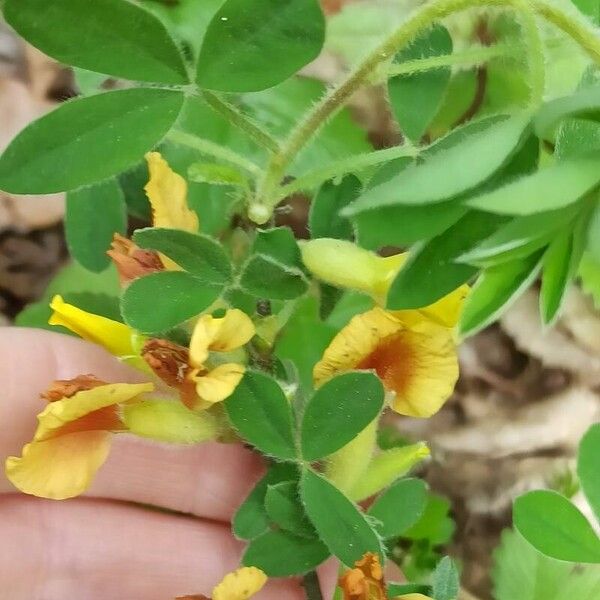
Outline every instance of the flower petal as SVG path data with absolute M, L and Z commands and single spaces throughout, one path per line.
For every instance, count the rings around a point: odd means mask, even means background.
M 243 567 L 225 576 L 221 582 L 213 590 L 213 600 L 246 600 L 260 591 L 267 581 L 267 576 L 261 570 L 254 567 Z
M 395 335 L 383 340 L 372 354 L 360 364 L 361 368 L 375 369 L 387 389 L 392 392 L 390 404 L 394 411 L 404 415 L 423 418 L 429 417 L 436 413 L 453 392 L 458 376 L 458 360 L 451 330 L 426 319 L 412 327 L 404 329 Z
M 193 375 L 192 378 L 196 385 L 196 393 L 203 402 L 203 408 L 206 404 L 210 405 L 224 400 L 231 395 L 241 380 L 245 372 L 245 366 L 234 363 L 229 363 L 220 365 L 204 375 Z
M 196 323 L 190 344 L 190 357 L 192 365 L 201 368 L 208 357 L 209 351 L 228 352 L 240 347 L 247 343 L 255 335 L 255 327 L 250 317 L 238 309 L 231 309 L 226 311 L 225 317 L 215 318 L 209 314 L 201 316 Z
M 323 357 L 314 367 L 313 374 L 315 384 L 319 385 L 339 373 L 354 369 L 375 350 L 382 339 L 397 333 L 404 328 L 403 324 L 390 312 L 378 307 L 353 317 L 349 324 L 338 333 L 325 351 Z
M 157 227 L 183 230 L 194 233 L 199 230 L 199 222 L 197 214 L 189 207 L 187 200 L 188 186 L 184 178 L 172 170 L 165 159 L 157 152 L 150 152 L 146 156 L 150 175 L 150 179 L 144 189 L 151 204 L 153 215 L 153 225 Z
M 55 295 L 50 304 L 53 313 L 48 322 L 52 325 L 61 325 L 86 340 L 102 346 L 112 354 L 116 356 L 126 356 L 134 353 L 131 337 L 133 332 L 129 327 L 122 323 L 91 313 L 82 310 L 70 304 L 66 303 L 60 295 Z
M 110 446 L 110 434 L 100 431 L 86 431 L 66 435 L 42 441 L 34 441 L 24 447 L 21 458 L 9 457 L 6 461 L 6 475 L 16 488 L 25 493 L 45 498 L 58 500 L 74 497 L 84 492 L 89 486 L 97 470 L 106 460 Z

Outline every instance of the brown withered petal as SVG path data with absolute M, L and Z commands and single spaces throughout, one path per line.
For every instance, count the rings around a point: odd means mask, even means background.
M 188 377 L 192 369 L 189 363 L 189 352 L 187 348 L 164 339 L 153 338 L 147 341 L 142 350 L 142 357 L 157 376 L 169 386 L 179 391 L 183 402 L 187 404 L 196 398 L 195 385 Z
M 39 396 L 47 402 L 54 402 L 66 398 L 70 398 L 79 392 L 92 389 L 107 384 L 90 373 L 86 375 L 80 375 L 73 379 L 67 380 L 55 380 L 48 389 Z
M 117 269 L 119 276 L 121 285 L 126 285 L 135 279 L 148 274 L 164 270 L 164 267 L 158 254 L 154 251 L 141 249 L 133 242 L 127 238 L 115 232 L 110 250 L 107 251 L 107 255 L 111 258 Z
M 383 571 L 380 564 L 378 556 L 372 553 L 366 553 L 363 558 L 355 563 L 355 567 L 345 572 L 339 580 L 339 585 L 342 589 L 344 594 L 344 600 L 387 600 L 387 596 L 383 576 Z

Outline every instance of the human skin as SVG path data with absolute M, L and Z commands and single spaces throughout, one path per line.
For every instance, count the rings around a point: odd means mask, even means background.
M 19 494 L 0 470 L 0 588 L 3 596 L 15 600 L 172 600 L 175 596 L 196 593 L 208 594 L 225 573 L 238 567 L 243 546 L 232 537 L 229 522 L 235 510 L 264 470 L 257 455 L 239 445 L 205 444 L 192 447 L 168 446 L 123 435 L 115 435 L 108 461 L 99 472 L 91 489 L 81 498 L 57 502 Z M 100 348 L 68 336 L 37 330 L 5 328 L 0 329 L 0 459 L 20 454 L 23 444 L 30 440 L 36 427 L 36 415 L 45 406 L 38 396 L 54 379 L 67 379 L 90 373 L 107 382 L 139 381 L 140 377 Z M 272 581 L 256 596 L 257 600 L 301 600 L 305 596 L 298 580 Z M 336 565 L 330 562 L 319 572 L 325 598 L 330 598 L 336 575 Z M 164 508 L 179 514 L 156 510 L 151 507 Z

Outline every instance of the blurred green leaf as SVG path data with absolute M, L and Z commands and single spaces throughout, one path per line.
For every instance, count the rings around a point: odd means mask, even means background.
M 568 499 L 556 492 L 547 490 L 537 490 L 523 495 L 516 499 L 513 509 L 513 521 L 516 528 L 536 549 L 545 555 L 560 560 L 575 562 L 600 563 L 600 539 L 584 516 Z
M 317 0 L 227 0 L 211 20 L 205 35 L 198 60 L 197 81 L 202 87 L 229 92 L 246 92 L 262 90 L 273 86 L 288 78 L 318 56 L 324 43 L 325 29 L 324 16 Z
M 313 538 L 317 537 L 315 531 L 306 515 L 300 499 L 297 482 L 293 481 L 289 481 L 276 484 L 269 485 L 265 499 L 265 508 L 270 520 L 282 529 L 296 535 L 303 537 Z
M 493 571 L 494 595 L 495 600 L 595 600 L 600 592 L 600 568 L 591 565 L 584 566 L 556 560 L 545 556 L 536 550 L 519 533 L 506 529 L 502 534 L 501 543 L 494 555 L 495 563 Z
M 110 264 L 110 259 L 106 253 L 110 247 L 115 233 L 125 235 L 127 227 L 126 208 L 123 194 L 121 188 L 113 178 L 96 185 L 69 192 L 66 199 L 65 229 L 67 243 L 71 256 L 87 269 L 96 272 L 104 270 Z
M 447 499 L 437 495 L 430 494 L 424 511 L 418 522 L 412 527 L 401 535 L 404 538 L 414 540 L 428 540 L 431 544 L 436 545 L 444 544 L 449 541 L 453 534 L 455 527 L 453 520 L 449 517 L 450 505 Z
M 485 270 L 480 277 L 467 298 L 459 322 L 459 331 L 461 336 L 472 335 L 497 319 L 518 297 L 523 291 L 529 287 L 538 274 L 541 264 L 542 252 L 537 252 L 523 259 L 510 261 Z
M 460 584 L 458 571 L 454 563 L 450 558 L 446 556 L 437 565 L 432 577 L 432 594 L 435 600 L 456 600 L 459 593 Z
M 52 112 L 26 127 L 10 144 L 0 159 L 0 188 L 11 193 L 43 194 L 70 190 L 102 180 L 126 170 L 133 165 L 165 135 L 177 118 L 183 102 L 183 93 L 161 89 L 140 88 L 108 92 L 66 102 Z
M 45 53 L 63 63 L 114 76 L 139 81 L 157 82 L 168 84 L 184 84 L 188 82 L 186 68 L 178 48 L 162 23 L 146 10 L 132 3 L 121 0 L 96 0 L 92 3 L 87 0 L 7 0 L 4 7 L 4 16 L 9 24 L 23 37 Z
M 257 372 L 247 372 L 242 380 L 225 404 L 226 410 L 230 420 L 239 433 L 248 441 L 264 453 L 283 459 L 294 459 L 296 455 L 292 413 L 290 404 L 279 384 L 273 379 L 265 374 Z
M 578 455 L 577 472 L 580 480 L 581 486 L 598 520 L 600 520 L 600 479 L 598 476 L 598 463 L 600 456 L 600 424 L 595 424 L 590 427 L 580 442 Z
M 388 80 L 388 89 L 392 110 L 400 126 L 402 133 L 415 142 L 419 142 L 438 111 L 446 91 L 451 74 L 450 66 L 437 69 L 406 75 L 400 75 L 392 77 Z M 435 25 L 414 40 L 412 44 L 397 54 L 394 60 L 395 65 L 407 61 L 451 54 L 453 49 L 452 39 L 446 28 L 441 25 Z

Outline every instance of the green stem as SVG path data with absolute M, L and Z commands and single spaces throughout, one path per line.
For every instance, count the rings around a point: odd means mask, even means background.
M 549 4 L 543 0 L 534 0 L 530 3 L 532 9 L 540 15 L 573 38 L 589 55 L 596 63 L 600 64 L 600 37 L 598 34 L 598 29 L 585 19 L 579 15 L 571 14 L 553 5 Z
M 214 157 L 239 167 L 256 177 L 261 171 L 260 167 L 251 161 L 233 151 L 218 144 L 178 130 L 172 130 L 167 137 L 168 140 L 174 143 L 192 148 L 203 154 Z
M 536 22 L 536 16 L 529 3 L 529 0 L 515 0 L 514 4 L 520 15 L 522 28 L 525 36 L 528 48 L 529 77 L 530 81 L 530 106 L 534 111 L 542 104 L 545 90 L 545 57 L 543 44 L 538 26 Z
M 462 52 L 406 61 L 402 63 L 391 65 L 387 73 L 387 77 L 391 77 L 399 75 L 413 74 L 424 71 L 446 67 L 459 66 L 465 66 L 470 67 L 479 65 L 489 61 L 495 58 L 506 57 L 517 57 L 524 48 L 521 44 L 511 44 L 503 43 L 487 47 L 485 46 L 480 46 L 468 49 Z
M 328 92 L 313 108 L 292 132 L 282 146 L 280 151 L 272 156 L 263 179 L 258 188 L 256 200 L 249 208 L 249 217 L 260 225 L 269 219 L 273 209 L 279 200 L 278 194 L 274 193 L 284 175 L 286 169 L 297 154 L 304 146 L 320 129 L 327 120 L 343 107 L 359 87 L 365 83 L 382 63 L 388 61 L 400 50 L 411 42 L 423 29 L 455 12 L 474 6 L 495 6 L 514 5 L 516 0 L 437 0 L 424 6 L 405 22 L 363 60 L 361 64 L 342 82 Z
M 306 600 L 323 600 L 323 598 L 318 577 L 316 571 L 311 571 L 305 575 L 304 575 L 302 584 L 304 588 L 305 592 Z
M 329 164 L 324 167 L 310 171 L 291 182 L 279 188 L 277 200 L 280 200 L 297 192 L 315 189 L 327 180 L 353 172 L 359 171 L 394 159 L 406 157 L 415 158 L 419 155 L 419 150 L 407 145 L 403 145 L 352 156 Z
M 201 95 L 204 100 L 213 110 L 221 115 L 236 127 L 244 132 L 259 145 L 271 152 L 278 152 L 280 148 L 279 142 L 269 133 L 261 128 L 257 123 L 237 109 L 235 106 L 227 102 L 214 93 L 206 90 L 202 90 Z

